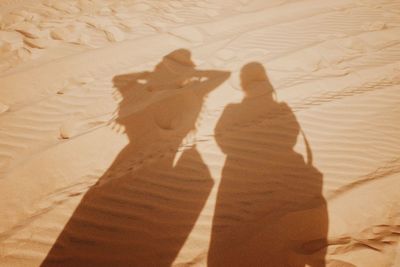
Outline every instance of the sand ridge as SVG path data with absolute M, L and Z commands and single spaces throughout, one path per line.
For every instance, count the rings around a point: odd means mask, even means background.
M 399 2 L 390 0 L 292 1 L 229 0 L 211 1 L 164 1 L 40 0 L 22 1 L 10 0 L 0 2 L 0 266 L 363 266 L 399 266 L 399 192 L 400 149 L 399 86 Z

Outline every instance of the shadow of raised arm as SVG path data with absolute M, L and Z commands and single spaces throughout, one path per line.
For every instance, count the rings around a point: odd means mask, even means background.
M 196 80 L 192 83 L 190 83 L 192 88 L 195 90 L 196 94 L 197 94 L 201 96 L 208 94 L 210 91 L 219 86 L 229 78 L 230 74 L 230 72 L 226 71 L 217 71 L 211 70 L 213 71 L 204 70 L 206 71 L 199 70 L 193 73 L 195 74 L 192 77 Z

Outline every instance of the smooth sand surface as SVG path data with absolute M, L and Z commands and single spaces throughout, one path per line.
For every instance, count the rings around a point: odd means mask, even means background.
M 169 266 L 366 267 L 400 267 L 400 2 L 395 0 L 345 0 L 331 1 L 309 0 L 167 0 L 163 1 L 91 0 L 2 0 L 0 4 L 0 266 Z

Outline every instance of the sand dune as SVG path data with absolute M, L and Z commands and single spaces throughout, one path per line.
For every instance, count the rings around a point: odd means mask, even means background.
M 8 0 L 0 2 L 0 266 L 313 266 L 340 266 L 383 267 L 400 266 L 400 181 L 400 86 L 400 2 L 391 0 L 342 0 L 333 2 L 310 0 L 127 1 L 77 0 L 69 1 L 47 0 Z

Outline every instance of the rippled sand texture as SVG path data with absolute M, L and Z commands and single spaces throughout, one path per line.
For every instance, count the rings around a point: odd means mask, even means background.
M 192 0 L 182 1 L 28 0 L 5 0 L 0 2 L 0 266 L 269 266 L 273 267 L 338 266 L 386 267 L 400 266 L 400 2 L 393 0 L 324 1 L 312 0 Z

